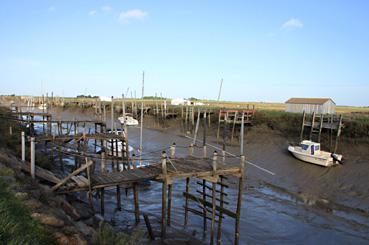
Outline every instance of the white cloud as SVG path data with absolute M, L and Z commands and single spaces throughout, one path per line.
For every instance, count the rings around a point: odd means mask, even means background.
M 51 12 L 55 11 L 56 8 L 54 6 L 50 6 L 48 9 L 49 12 Z
M 288 20 L 284 23 L 283 24 L 281 28 L 283 29 L 287 29 L 289 30 L 302 28 L 304 26 L 302 21 L 298 19 L 294 18 L 292 18 Z
M 97 11 L 96 10 L 92 10 L 87 13 L 91 16 L 92 16 L 97 14 Z
M 148 13 L 143 11 L 139 9 L 131 9 L 133 10 L 124 11 L 120 13 L 118 20 L 121 22 L 126 22 L 126 23 L 130 21 L 131 20 L 142 20 L 146 18 L 148 14 Z
M 108 12 L 112 10 L 112 7 L 108 5 L 101 7 L 101 10 L 105 12 Z

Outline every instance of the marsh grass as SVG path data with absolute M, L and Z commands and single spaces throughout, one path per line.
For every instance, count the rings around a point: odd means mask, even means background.
M 0 180 L 0 244 L 45 244 L 55 244 L 53 236 L 47 231 L 38 223 L 31 218 L 29 211 L 19 199 L 18 199 L 10 192 L 9 187 L 4 181 Z

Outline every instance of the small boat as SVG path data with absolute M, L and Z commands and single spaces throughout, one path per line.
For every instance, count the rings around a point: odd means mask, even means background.
M 41 103 L 38 108 L 38 109 L 42 110 L 46 110 L 48 108 L 47 104 Z
M 324 151 L 322 151 L 320 147 L 320 143 L 318 143 L 308 140 L 303 140 L 300 144 L 299 146 L 289 146 L 288 149 L 297 159 L 322 166 L 327 167 L 335 165 L 342 163 L 342 155 L 337 154 Z
M 124 125 L 125 123 L 128 126 L 137 126 L 139 124 L 138 120 L 134 119 L 133 116 L 126 114 L 124 118 L 124 116 L 122 116 L 117 119 L 121 122 L 120 123 Z

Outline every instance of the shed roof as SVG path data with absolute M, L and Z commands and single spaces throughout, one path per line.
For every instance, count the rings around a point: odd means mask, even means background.
M 289 100 L 284 103 L 297 104 L 323 104 L 330 100 L 334 103 L 334 101 L 332 99 L 328 98 L 290 98 Z

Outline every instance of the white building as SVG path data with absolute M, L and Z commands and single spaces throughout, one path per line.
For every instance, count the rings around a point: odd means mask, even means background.
M 286 112 L 290 112 L 299 113 L 305 112 L 310 114 L 314 112 L 318 114 L 335 114 L 335 110 L 336 106 L 335 102 L 332 99 L 328 98 L 292 98 L 285 102 L 286 104 Z

